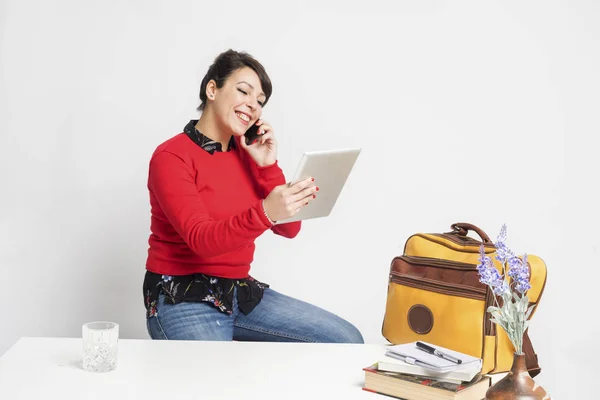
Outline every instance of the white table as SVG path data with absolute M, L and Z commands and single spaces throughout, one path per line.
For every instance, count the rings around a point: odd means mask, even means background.
M 82 340 L 78 338 L 22 338 L 0 358 L 0 398 L 14 400 L 53 399 L 70 400 L 105 399 L 109 400 L 126 399 L 219 399 L 346 399 L 383 400 L 387 397 L 363 391 L 364 375 L 363 368 L 377 361 L 384 353 L 384 345 L 218 342 L 128 340 L 120 339 L 117 370 L 106 373 L 90 373 L 81 369 Z

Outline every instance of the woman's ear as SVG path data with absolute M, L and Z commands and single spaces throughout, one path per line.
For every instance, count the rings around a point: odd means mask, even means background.
M 208 99 L 213 100 L 215 96 L 217 87 L 216 84 L 217 83 L 213 80 L 210 80 L 207 84 L 205 93 Z

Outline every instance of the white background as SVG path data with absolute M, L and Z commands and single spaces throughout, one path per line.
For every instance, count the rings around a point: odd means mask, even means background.
M 355 323 L 369 343 L 386 343 L 381 333 L 390 260 L 402 252 L 405 240 L 415 232 L 445 232 L 454 221 L 474 222 L 495 238 L 502 223 L 509 225 L 508 243 L 517 253 L 539 254 L 548 265 L 548 284 L 530 332 L 543 372 L 536 380 L 556 398 L 589 398 L 598 354 L 597 290 L 599 205 L 597 144 L 600 83 L 600 4 L 593 1 L 411 1 L 227 2 L 209 1 L 45 1 L 3 0 L 0 4 L 0 355 L 21 336 L 79 336 L 82 322 L 101 319 L 119 321 L 123 338 L 147 338 L 141 289 L 149 229 L 149 208 L 146 182 L 149 157 L 158 144 L 181 131 L 187 120 L 197 117 L 199 83 L 216 54 L 229 48 L 248 51 L 266 66 L 275 90 L 263 116 L 272 123 L 280 142 L 279 162 L 288 176 L 293 173 L 303 151 L 360 146 L 364 149 L 330 218 L 306 222 L 300 235 L 292 241 L 270 234 L 259 237 L 253 275 L 285 293 L 322 306 Z

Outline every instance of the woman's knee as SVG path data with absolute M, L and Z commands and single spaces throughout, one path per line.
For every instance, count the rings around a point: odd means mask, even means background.
M 359 330 L 349 322 L 341 318 L 336 316 L 335 320 L 328 324 L 324 324 L 325 330 L 324 328 L 323 336 L 327 342 L 334 343 L 348 343 L 363 344 L 364 340 Z
M 362 336 L 356 327 L 345 320 L 332 313 L 312 304 L 284 295 L 272 289 L 266 289 L 261 303 L 248 316 L 238 315 L 238 323 L 248 326 L 257 327 L 264 331 L 275 332 L 281 336 L 297 339 L 299 341 L 329 343 L 364 343 Z
M 350 329 L 346 332 L 345 343 L 349 343 L 364 344 L 364 339 L 362 335 L 358 329 L 353 325 L 350 324 L 351 329 Z

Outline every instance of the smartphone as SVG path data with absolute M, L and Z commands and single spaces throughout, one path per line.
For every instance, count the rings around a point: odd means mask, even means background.
M 254 124 L 244 133 L 246 145 L 251 145 L 258 136 L 259 126 L 255 124 Z

